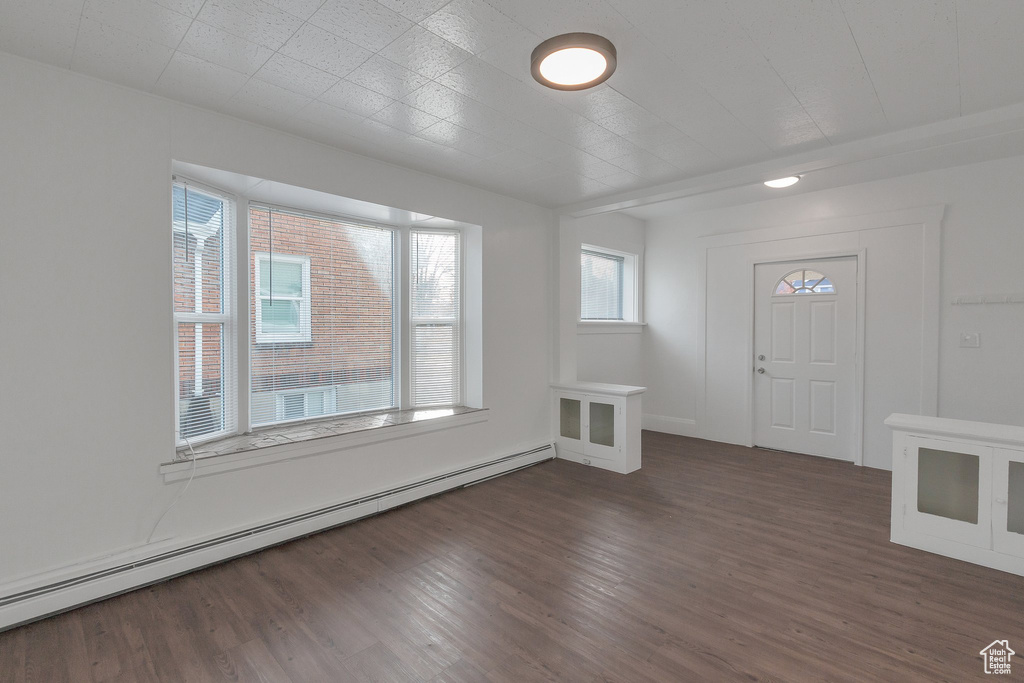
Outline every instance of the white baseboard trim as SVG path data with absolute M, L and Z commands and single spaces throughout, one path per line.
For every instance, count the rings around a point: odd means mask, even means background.
M 446 491 L 481 482 L 555 457 L 554 445 L 550 444 L 437 475 L 423 480 L 278 520 L 274 520 L 213 537 L 177 542 L 163 541 L 87 564 L 81 564 L 0 586 L 0 631 L 199 569 L 214 564 L 365 517 Z
M 893 530 L 891 534 L 891 542 L 924 551 L 991 568 L 1024 577 L 1024 561 L 1020 557 L 1003 554 L 990 549 L 970 546 L 938 537 L 932 537 L 925 534 L 907 533 Z
M 693 419 L 679 418 L 648 414 L 642 415 L 642 429 L 677 435 L 692 437 L 699 437 L 697 422 Z

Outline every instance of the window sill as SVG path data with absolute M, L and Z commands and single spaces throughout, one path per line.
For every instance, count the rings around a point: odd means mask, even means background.
M 616 321 L 591 321 L 577 320 L 577 334 L 641 334 L 647 323 L 638 322 Z
M 259 429 L 247 434 L 232 436 L 205 442 L 195 447 L 195 478 L 199 477 L 330 452 L 482 422 L 488 419 L 489 410 L 462 406 L 398 410 Z M 166 483 L 190 479 L 193 471 L 193 461 L 180 459 L 160 464 L 159 471 Z M 178 449 L 179 456 L 190 457 L 189 448 Z

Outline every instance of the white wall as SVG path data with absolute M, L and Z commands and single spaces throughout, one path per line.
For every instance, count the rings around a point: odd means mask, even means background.
M 562 379 L 644 386 L 643 327 L 632 327 L 611 332 L 615 324 L 586 327 L 577 325 L 580 312 L 580 248 L 584 244 L 638 255 L 639 278 L 642 286 L 645 245 L 645 222 L 624 214 L 608 213 L 582 218 L 562 217 L 560 229 L 559 262 L 562 274 L 560 295 L 561 329 L 567 342 L 561 350 L 563 370 L 569 369 L 570 377 L 562 372 Z M 643 298 L 641 285 L 640 321 L 643 320 Z
M 950 301 L 954 296 L 1024 292 L 1024 231 L 1021 227 L 1024 203 L 1018 180 L 1024 175 L 1024 157 L 1015 157 L 730 207 L 675 215 L 647 223 L 646 272 L 647 314 L 646 367 L 649 389 L 643 401 L 649 427 L 743 443 L 750 425 L 717 412 L 702 419 L 700 379 L 707 363 L 701 347 L 728 343 L 717 330 L 701 328 L 700 267 L 709 241 L 699 237 L 772 227 L 785 228 L 846 217 L 855 223 L 856 217 L 938 204 L 946 205 L 942 226 L 941 287 L 934 294 L 939 300 L 938 412 L 940 416 L 1016 425 L 1024 424 L 1024 305 L 953 306 Z M 889 468 L 888 434 L 876 423 L 891 411 L 919 412 L 920 402 L 912 386 L 922 378 L 880 370 L 916 341 L 902 327 L 871 327 L 871 312 L 883 306 L 913 310 L 915 295 L 889 283 L 908 274 L 899 272 L 902 263 L 916 269 L 922 247 L 914 242 L 913 230 L 893 229 L 884 243 L 868 246 L 868 264 L 884 264 L 889 273 L 874 273 L 867 283 L 869 293 L 866 356 L 866 376 L 875 376 L 875 389 L 865 392 L 866 465 Z M 720 279 L 710 280 L 739 259 L 746 267 L 750 251 L 738 250 L 708 257 L 709 287 L 730 285 Z M 740 301 L 708 296 L 708 319 L 727 312 L 722 307 L 747 305 L 748 293 L 739 291 Z M 959 348 L 960 331 L 979 331 L 982 342 L 980 350 Z M 709 366 L 709 392 L 728 392 L 738 400 L 735 377 L 726 386 L 712 385 Z M 746 355 L 738 361 L 746 376 Z M 711 260 L 720 259 L 717 271 Z
M 488 422 L 386 443 L 195 479 L 182 501 L 165 519 L 157 536 L 183 542 L 325 505 L 549 441 L 549 344 L 554 294 L 549 277 L 554 216 L 548 210 L 70 73 L 0 53 L 0 180 L 4 212 L 0 235 L 0 325 L 0 463 L 0 584 L 139 546 L 182 484 L 163 484 L 157 465 L 173 457 L 173 390 L 169 213 L 172 158 L 483 226 L 483 404 L 491 409 Z

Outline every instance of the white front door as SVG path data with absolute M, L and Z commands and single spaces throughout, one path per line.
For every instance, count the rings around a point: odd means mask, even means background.
M 757 446 L 846 460 L 855 459 L 857 331 L 857 261 L 855 257 L 759 264 L 755 265 L 753 390 L 754 442 Z

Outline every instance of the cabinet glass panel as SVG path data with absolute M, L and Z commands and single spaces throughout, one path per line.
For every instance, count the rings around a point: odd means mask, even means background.
M 611 447 L 615 445 L 614 422 L 615 406 L 610 404 L 590 401 L 590 443 Z
M 576 399 L 560 398 L 560 435 L 565 438 L 575 439 L 577 440 L 581 439 L 581 401 Z
M 980 458 L 975 455 L 925 448 L 920 448 L 918 454 L 918 511 L 924 513 L 974 524 L 978 524 L 979 480 Z
M 1024 462 L 1010 461 L 1009 466 L 1008 497 L 1007 495 L 1008 515 L 1007 531 L 1024 535 Z

